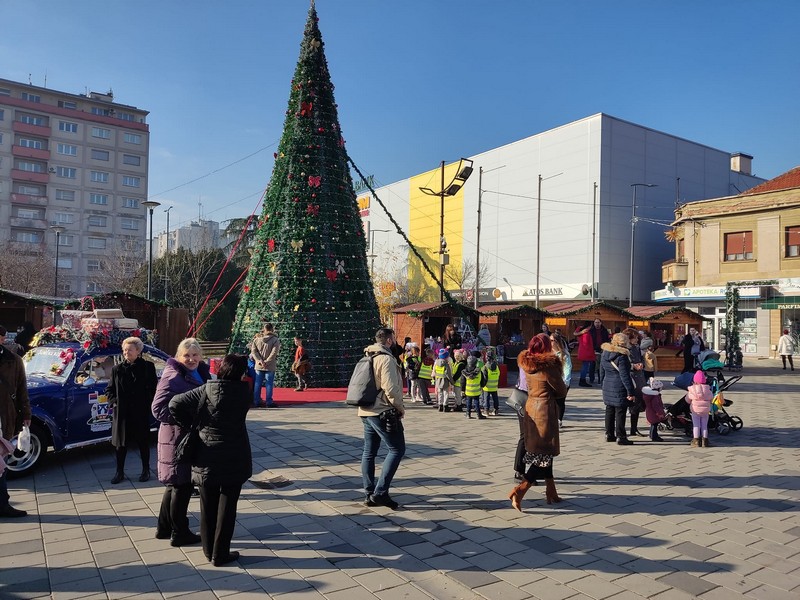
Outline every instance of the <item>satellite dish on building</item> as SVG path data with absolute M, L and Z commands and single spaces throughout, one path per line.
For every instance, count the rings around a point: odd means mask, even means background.
M 591 289 L 589 285 L 587 284 L 583 284 L 581 291 L 583 295 L 588 295 Z

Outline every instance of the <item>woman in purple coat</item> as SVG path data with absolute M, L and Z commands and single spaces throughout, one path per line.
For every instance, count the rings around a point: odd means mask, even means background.
M 168 360 L 159 383 L 152 405 L 152 413 L 160 423 L 158 435 L 158 478 L 166 487 L 162 500 L 155 538 L 160 539 L 171 538 L 171 545 L 176 547 L 198 543 L 201 537 L 190 531 L 187 514 L 188 506 L 192 494 L 193 486 L 191 482 L 191 465 L 187 463 L 179 463 L 174 460 L 175 447 L 186 431 L 177 425 L 168 408 L 170 400 L 176 395 L 193 389 L 202 385 L 210 379 L 210 369 L 202 360 L 202 349 L 195 338 L 187 338 L 179 343 L 175 357 Z

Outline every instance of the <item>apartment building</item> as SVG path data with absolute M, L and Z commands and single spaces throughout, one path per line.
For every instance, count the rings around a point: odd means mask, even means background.
M 187 225 L 159 233 L 154 240 L 154 258 L 158 259 L 164 256 L 168 251 L 172 253 L 181 248 L 194 252 L 211 249 L 220 248 L 231 241 L 221 235 L 219 222 L 202 219 L 192 221 Z
M 662 264 L 662 280 L 664 288 L 653 291 L 652 298 L 659 302 L 679 303 L 708 317 L 703 337 L 715 348 L 723 348 L 725 343 L 726 291 L 729 283 L 735 284 L 739 292 L 738 325 L 741 347 L 745 355 L 760 357 L 773 356 L 782 330 L 787 329 L 800 341 L 800 166 L 781 175 L 740 194 L 689 203 L 678 208 L 671 236 L 674 241 L 674 258 Z
M 146 210 L 141 203 L 147 199 L 149 140 L 148 111 L 115 102 L 112 90 L 105 93 L 72 94 L 0 78 L 0 247 L 12 243 L 15 247 L 43 253 L 55 260 L 58 239 L 58 296 L 68 297 L 107 291 L 109 272 L 121 273 L 118 258 L 124 259 L 124 270 L 130 271 L 145 259 Z

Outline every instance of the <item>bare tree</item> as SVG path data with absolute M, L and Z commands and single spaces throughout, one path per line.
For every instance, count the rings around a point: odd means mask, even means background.
M 54 257 L 45 244 L 32 244 L 8 241 L 0 245 L 0 288 L 23 293 L 46 295 L 52 295 L 54 291 L 55 264 Z
M 89 281 L 98 284 L 104 292 L 122 292 L 144 296 L 146 292 L 146 272 L 143 279 L 142 274 L 142 267 L 145 263 L 144 243 L 141 239 L 130 236 L 124 236 L 117 239 L 113 246 L 109 248 L 107 256 L 100 261 L 100 270 L 89 273 Z
M 460 266 L 450 265 L 445 268 L 445 282 L 451 284 L 456 288 L 460 290 L 473 288 L 475 284 L 475 260 L 470 257 L 465 257 Z M 482 259 L 478 275 L 478 288 L 484 287 L 491 283 L 494 278 L 494 274 L 490 269 L 488 264 Z

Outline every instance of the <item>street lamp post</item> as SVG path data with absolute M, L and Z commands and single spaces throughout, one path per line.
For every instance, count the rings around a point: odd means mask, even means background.
M 633 189 L 632 209 L 631 228 L 630 253 L 629 293 L 629 307 L 632 307 L 633 297 L 634 265 L 634 261 L 635 253 L 634 249 L 635 243 L 635 227 L 637 220 L 636 212 L 637 192 L 637 187 L 657 187 L 657 184 L 643 183 L 635 183 L 630 185 Z
M 482 181 L 483 174 L 506 167 L 502 165 L 491 169 L 484 171 L 483 167 L 479 167 L 479 187 L 478 194 L 477 217 L 476 255 L 475 274 L 475 282 L 473 295 L 474 309 L 477 310 L 479 306 L 480 257 L 480 241 L 482 210 L 482 196 L 483 192 Z
M 540 265 L 541 233 L 541 198 L 542 182 L 555 177 L 564 174 L 561 172 L 544 178 L 539 173 L 538 180 L 537 209 L 537 226 L 536 279 L 535 308 L 539 309 L 540 293 Z
M 419 188 L 424 194 L 432 196 L 438 196 L 440 199 L 440 231 L 439 248 L 438 253 L 440 257 L 440 301 L 444 301 L 444 274 L 446 262 L 446 250 L 447 248 L 444 233 L 445 203 L 445 197 L 454 196 L 462 187 L 473 171 L 473 161 L 469 159 L 461 158 L 455 176 L 449 185 L 445 186 L 445 161 L 441 161 L 441 190 L 438 192 L 426 187 Z
M 59 258 L 60 236 L 65 230 L 64 226 L 59 226 L 51 226 L 50 228 L 56 235 L 55 269 L 54 284 L 54 298 L 58 298 L 58 284 L 59 262 Z
M 167 209 L 165 209 L 166 217 L 166 242 L 165 265 L 164 290 L 164 302 L 168 303 L 168 298 L 169 268 L 168 270 L 169 262 L 170 240 L 170 229 L 169 224 L 170 216 L 170 212 L 174 206 L 171 206 Z
M 152 200 L 148 200 L 141 203 L 145 208 L 149 209 L 150 223 L 149 252 L 147 284 L 147 299 L 152 301 L 152 277 L 153 255 L 153 214 L 154 208 L 160 206 L 160 203 Z
M 371 261 L 370 266 L 370 276 L 372 277 L 374 274 L 374 261 L 375 257 L 374 246 L 374 232 L 390 232 L 390 230 L 374 229 L 370 228 L 370 257 Z

